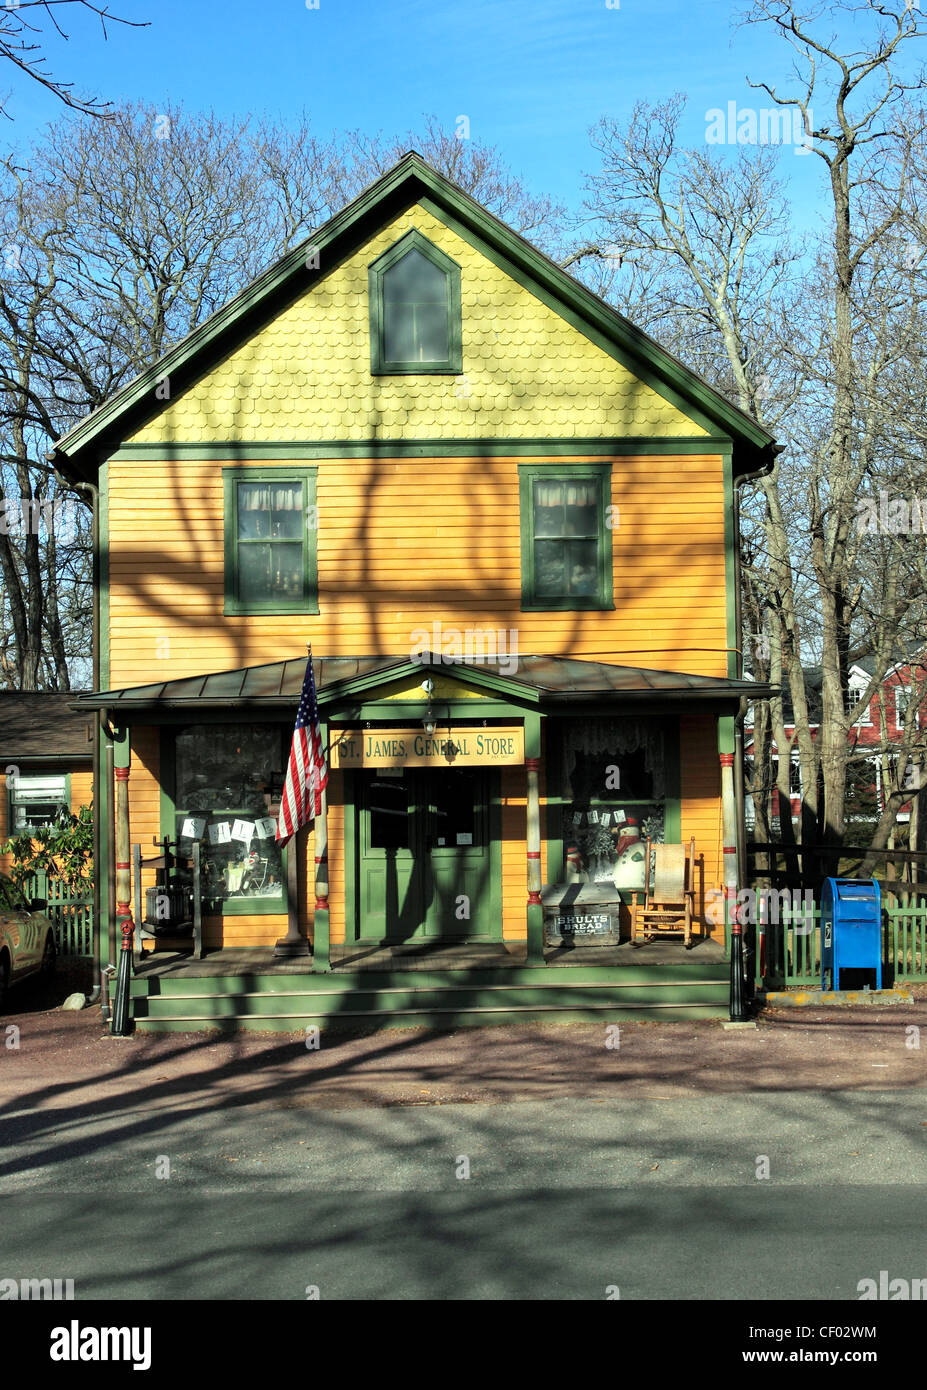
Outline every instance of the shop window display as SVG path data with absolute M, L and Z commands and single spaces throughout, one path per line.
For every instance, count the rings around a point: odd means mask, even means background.
M 566 876 L 568 881 L 611 885 L 620 890 L 643 889 L 645 841 L 664 841 L 666 789 L 664 731 L 658 720 L 642 718 L 592 720 L 567 724 L 563 734 L 564 810 L 563 834 L 566 851 Z
M 252 903 L 255 909 L 279 904 L 284 894 L 284 875 L 280 848 L 275 841 L 276 819 L 283 778 L 283 735 L 278 725 L 231 725 L 193 726 L 177 733 L 175 744 L 175 830 L 180 855 L 190 851 L 194 838 L 200 841 L 203 882 L 204 911 L 216 912 L 234 903 Z

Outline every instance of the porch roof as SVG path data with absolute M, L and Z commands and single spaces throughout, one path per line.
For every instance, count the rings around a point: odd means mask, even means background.
M 408 675 L 430 670 L 454 675 L 491 692 L 539 706 L 554 706 L 614 699 L 638 703 L 662 699 L 738 701 L 742 696 L 752 699 L 767 697 L 775 688 L 753 682 L 683 672 L 649 669 L 547 655 L 518 656 L 515 675 L 502 672 L 512 658 L 479 661 L 415 660 L 392 654 L 315 659 L 313 667 L 320 706 L 363 694 L 374 700 L 376 687 Z M 89 693 L 77 698 L 72 709 L 105 709 L 120 712 L 186 709 L 197 710 L 239 708 L 291 714 L 299 700 L 307 658 L 299 658 L 159 682 L 141 686 Z

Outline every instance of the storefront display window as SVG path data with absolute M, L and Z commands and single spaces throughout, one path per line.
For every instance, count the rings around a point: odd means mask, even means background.
M 284 874 L 280 847 L 276 843 L 276 816 L 283 779 L 283 735 L 278 725 L 227 724 L 210 726 L 193 726 L 178 732 L 175 741 L 175 832 L 180 856 L 191 851 L 193 839 L 200 842 L 204 912 L 284 910 Z
M 643 718 L 570 721 L 563 730 L 564 815 L 563 826 L 567 880 L 612 885 L 620 890 L 641 889 L 644 884 L 644 860 L 646 839 L 661 843 L 665 837 L 666 815 L 666 756 L 664 728 L 659 720 Z

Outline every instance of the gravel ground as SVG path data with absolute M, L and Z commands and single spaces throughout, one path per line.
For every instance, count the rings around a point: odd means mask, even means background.
M 917 986 L 912 1004 L 878 1007 L 767 1010 L 755 1030 L 724 1031 L 719 1022 L 620 1022 L 619 1047 L 607 1046 L 606 1024 L 521 1024 L 432 1033 L 419 1029 L 392 1029 L 357 1036 L 323 1033 L 319 1051 L 306 1049 L 303 1034 L 249 1033 L 234 1039 L 202 1033 L 110 1037 L 95 1006 L 78 1013 L 62 1013 L 58 1006 L 69 989 L 81 987 L 79 977 L 60 975 L 51 987 L 13 990 L 0 1028 L 19 1027 L 18 1046 L 2 1050 L 0 1098 L 34 1109 L 87 1105 L 133 1091 L 140 1104 L 180 1107 L 201 1101 L 207 1092 L 220 1104 L 270 1103 L 331 1108 L 573 1098 L 677 1097 L 713 1093 L 912 1088 L 927 1085 L 927 986 Z

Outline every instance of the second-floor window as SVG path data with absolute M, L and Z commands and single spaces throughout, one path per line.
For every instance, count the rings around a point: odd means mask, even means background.
M 898 684 L 895 689 L 896 725 L 899 731 L 904 730 L 908 712 L 912 704 L 912 687 Z M 915 711 L 914 716 L 916 721 L 917 716 Z
M 866 687 L 862 685 L 851 683 L 845 696 L 845 713 L 849 714 L 863 697 Z M 855 721 L 856 724 L 870 724 L 869 708 L 868 704 L 860 710 Z
M 610 465 L 560 469 L 543 465 L 525 465 L 519 468 L 522 547 L 522 608 L 541 610 L 566 609 L 610 609 L 612 605 L 612 560 L 607 511 L 610 488 Z
M 291 469 L 228 468 L 224 470 L 225 510 L 225 610 L 226 614 L 317 612 L 316 539 L 316 468 L 302 467 Z

